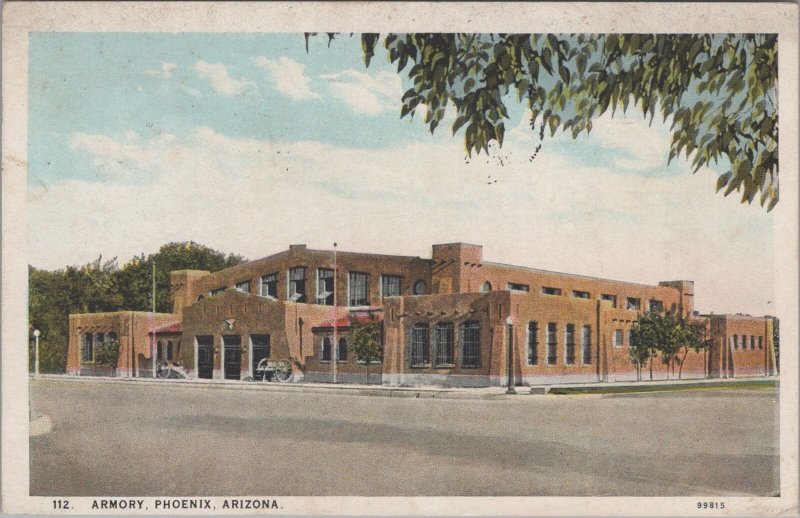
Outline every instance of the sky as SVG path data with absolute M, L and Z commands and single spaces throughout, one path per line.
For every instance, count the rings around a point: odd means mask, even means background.
M 312 38 L 307 52 L 303 34 L 32 33 L 30 37 L 27 228 L 29 264 L 49 270 L 115 256 L 121 264 L 139 253 L 151 253 L 167 242 L 189 240 L 255 260 L 301 242 L 312 248 L 330 249 L 334 240 L 342 250 L 430 257 L 431 244 L 461 241 L 483 245 L 483 260 L 652 284 L 662 280 L 694 279 L 696 309 L 704 312 L 774 314 L 773 214 L 714 192 L 717 176 L 724 168 L 703 169 L 693 175 L 684 159 L 667 164 L 669 131 L 658 119 L 650 125 L 637 114 L 596 119 L 591 135 L 556 134 L 541 141 L 529 128 L 527 112 L 511 98 L 505 143 L 488 155 L 465 156 L 462 133 L 451 136 L 452 115 L 432 136 L 419 117 L 399 118 L 403 83 L 380 48 L 368 69 L 363 64 L 358 36 L 341 36 L 328 45 L 327 36 Z

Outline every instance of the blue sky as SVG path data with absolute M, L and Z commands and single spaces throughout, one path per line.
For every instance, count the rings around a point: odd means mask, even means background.
M 47 269 L 85 263 L 100 255 L 126 260 L 136 253 L 153 251 L 165 242 L 190 239 L 253 259 L 284 249 L 292 242 L 327 249 L 335 239 L 347 250 L 428 256 L 433 242 L 467 241 L 483 244 L 487 260 L 650 283 L 677 278 L 695 279 L 698 307 L 704 310 L 770 313 L 774 280 L 772 214 L 714 193 L 716 171 L 705 169 L 692 176 L 682 159 L 667 167 L 669 132 L 657 119 L 650 127 L 637 115 L 598 118 L 591 136 L 546 138 L 537 158 L 529 160 L 539 138 L 529 130 L 524 109 L 512 102 L 505 146 L 490 155 L 465 159 L 460 136 L 452 138 L 446 123 L 432 137 L 420 120 L 399 120 L 402 82 L 379 50 L 368 70 L 362 63 L 359 37 L 341 36 L 328 47 L 326 36 L 313 37 L 306 53 L 303 34 L 33 33 L 30 38 L 28 224 L 30 263 Z

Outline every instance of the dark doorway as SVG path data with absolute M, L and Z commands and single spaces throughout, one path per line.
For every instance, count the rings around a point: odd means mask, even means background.
M 213 347 L 213 336 L 196 336 L 197 346 L 198 378 L 209 379 L 213 379 L 213 364 L 214 360 Z
M 229 335 L 223 336 L 224 348 L 224 378 L 237 380 L 241 379 L 241 335 Z
M 254 379 L 258 379 L 261 373 L 257 373 L 256 369 L 260 361 L 265 358 L 269 358 L 270 352 L 270 335 L 261 334 L 259 335 L 250 335 L 250 338 L 252 347 L 251 370 L 252 370 L 251 375 Z

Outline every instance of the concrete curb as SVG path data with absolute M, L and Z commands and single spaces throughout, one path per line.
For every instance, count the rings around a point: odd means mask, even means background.
M 250 390 L 280 392 L 311 393 L 359 396 L 409 398 L 470 399 L 487 400 L 508 398 L 504 388 L 499 387 L 464 389 L 454 389 L 430 387 L 396 387 L 322 384 L 314 383 L 275 383 L 231 381 L 165 380 L 146 378 L 85 377 L 61 375 L 40 375 L 38 379 L 59 381 L 71 383 L 103 383 L 153 385 L 176 387 L 186 387 L 200 386 L 211 389 L 228 390 Z M 528 394 L 524 390 L 521 394 Z
M 267 383 L 261 382 L 190 380 L 168 380 L 145 378 L 86 377 L 61 375 L 40 375 L 38 379 L 77 383 L 106 383 L 152 385 L 187 388 L 197 386 L 222 390 L 257 390 L 262 391 L 329 394 L 376 397 L 456 399 L 469 400 L 497 400 L 529 395 L 594 395 L 677 391 L 685 390 L 732 389 L 746 385 L 764 387 L 778 386 L 778 378 L 758 378 L 671 380 L 632 382 L 621 382 L 539 385 L 529 387 L 516 387 L 516 394 L 506 394 L 505 387 L 464 388 L 412 387 L 398 387 L 313 383 Z

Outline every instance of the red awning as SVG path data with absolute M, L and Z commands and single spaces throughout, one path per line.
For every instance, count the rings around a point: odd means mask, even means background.
M 147 334 L 157 333 L 155 334 L 170 333 L 181 333 L 181 321 L 174 321 L 157 327 L 152 331 Z
M 382 315 L 380 312 L 372 311 L 361 311 L 352 313 L 334 320 L 329 320 L 316 325 L 311 329 L 332 329 L 335 321 L 337 329 L 348 328 L 353 324 L 365 324 L 371 322 L 378 322 L 382 321 Z

